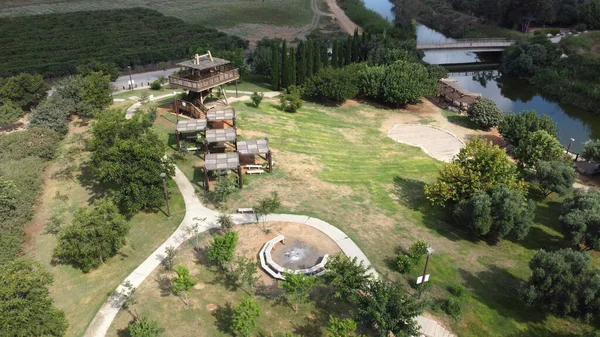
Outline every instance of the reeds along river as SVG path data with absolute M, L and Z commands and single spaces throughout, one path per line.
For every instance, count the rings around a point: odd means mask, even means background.
M 571 147 L 573 152 L 580 152 L 584 142 L 590 139 L 600 138 L 600 117 L 591 113 L 567 104 L 561 104 L 549 97 L 545 97 L 525 80 L 504 76 L 492 67 L 489 66 L 490 60 L 489 55 L 463 52 L 427 52 L 423 61 L 434 64 L 481 63 L 481 68 L 476 64 L 469 67 L 469 72 L 451 72 L 450 77 L 457 80 L 457 83 L 469 91 L 476 93 L 480 93 L 485 97 L 492 99 L 506 113 L 527 110 L 534 110 L 543 115 L 549 115 L 559 126 L 559 139 L 563 145 L 568 146 L 571 137 L 575 139 Z M 387 0 L 363 0 L 367 8 L 374 10 L 390 21 L 394 20 L 393 4 Z M 417 42 L 439 42 L 452 40 L 441 33 L 422 25 L 417 25 Z M 491 56 L 492 63 L 498 63 L 498 56 Z

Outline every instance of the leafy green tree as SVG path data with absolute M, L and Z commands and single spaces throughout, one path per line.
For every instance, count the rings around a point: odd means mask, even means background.
M 359 91 L 358 84 L 357 85 L 358 78 L 357 67 L 349 66 L 342 68 L 325 68 L 308 79 L 304 86 L 304 92 L 307 96 L 319 99 L 326 99 L 341 102 L 353 98 L 358 95 Z
M 125 238 L 129 230 L 129 225 L 118 211 L 117 207 L 108 199 L 99 199 L 90 207 L 84 206 L 79 208 L 74 214 L 72 224 L 65 227 L 60 231 L 53 256 L 62 263 L 70 264 L 87 272 L 98 267 L 109 258 L 115 255 L 125 242 Z
M 232 231 L 233 227 L 235 226 L 235 222 L 231 215 L 224 213 L 220 213 L 216 220 L 217 224 L 220 226 L 222 231 L 226 233 Z
M 364 264 L 355 257 L 351 259 L 343 254 L 336 254 L 328 259 L 325 267 L 328 271 L 321 277 L 326 285 L 333 287 L 334 291 L 333 296 L 342 299 L 351 303 L 355 301 L 359 292 L 367 288 L 370 277 Z
M 50 86 L 45 83 L 42 76 L 25 73 L 23 73 L 4 79 L 0 84 L 0 102 L 4 102 L 8 101 L 12 102 L 23 109 L 29 108 L 35 105 L 47 96 L 47 91 L 50 90 Z
M 112 89 L 110 85 L 110 75 L 99 72 L 92 72 L 84 77 L 85 83 L 83 98 L 83 101 L 92 108 L 92 112 L 100 111 L 108 107 L 112 104 Z M 85 115 L 91 115 L 88 113 L 81 113 Z
M 354 320 L 350 318 L 342 319 L 336 318 L 330 315 L 329 320 L 329 324 L 327 328 L 327 337 L 355 337 L 359 335 L 356 332 L 357 328 L 357 324 Z
M 358 321 L 370 327 L 374 327 L 377 332 L 377 336 L 386 337 L 391 333 L 398 337 L 409 337 L 419 335 L 418 325 L 415 318 L 423 312 L 423 306 L 398 283 L 383 277 L 379 279 L 371 281 L 365 291 L 360 293 L 356 309 L 356 317 Z
M 279 39 L 270 39 L 265 37 L 258 41 L 256 47 L 252 53 L 248 61 L 252 66 L 252 71 L 254 74 L 262 76 L 266 80 L 272 79 L 273 72 L 274 60 L 279 59 L 279 57 L 274 58 L 274 50 L 279 48 Z M 280 52 L 277 49 L 277 54 Z
M 298 312 L 298 303 L 307 303 L 310 299 L 309 294 L 315 284 L 316 278 L 300 273 L 292 273 L 284 272 L 283 274 L 284 280 L 281 284 L 284 291 L 283 297 L 291 304 L 289 305 L 293 304 L 292 308 L 296 312 Z
M 21 107 L 14 103 L 10 101 L 5 101 L 0 107 L 0 124 L 5 124 L 12 123 L 23 117 L 24 113 Z
M 600 162 L 600 139 L 596 139 L 594 140 L 590 140 L 585 143 L 584 142 L 584 147 L 582 152 L 581 154 L 583 158 L 589 161 Z
M 535 173 L 534 177 L 537 182 L 540 189 L 546 197 L 551 193 L 554 192 L 560 195 L 564 195 L 571 191 L 574 183 L 575 183 L 576 174 L 572 164 L 561 161 L 538 161 L 535 165 Z
M 211 200 L 217 203 L 225 202 L 229 196 L 235 192 L 237 188 L 237 184 L 235 180 L 229 177 L 225 176 L 219 176 L 216 180 L 216 182 L 214 186 L 214 190 L 210 192 L 209 196 Z
M 540 130 L 545 130 L 549 135 L 556 136 L 558 131 L 556 123 L 547 115 L 541 116 L 537 114 L 534 110 L 530 110 L 517 113 L 510 113 L 505 115 L 498 129 L 505 141 L 517 147 L 520 145 L 521 140 L 531 133 Z
M 284 39 L 282 46 L 281 60 L 281 72 L 282 76 L 281 85 L 282 88 L 286 89 L 289 87 L 290 83 L 290 58 L 291 58 L 288 54 L 287 41 Z
M 16 204 L 18 200 L 17 197 L 20 192 L 16 186 L 13 182 L 0 175 L 0 213 L 5 214 L 15 209 L 16 209 Z
M 288 72 L 288 86 L 285 88 L 289 90 L 290 87 L 299 84 L 297 80 L 297 67 L 296 50 L 294 47 L 290 47 L 289 53 Z
M 505 51 L 500 69 L 502 73 L 518 77 L 529 77 L 534 75 L 539 69 L 549 65 L 560 57 L 560 52 L 545 36 L 536 38 L 526 41 L 520 41 L 510 47 Z
M 314 54 L 315 54 L 314 47 L 315 49 L 315 44 L 313 39 L 308 39 L 306 42 L 307 53 L 306 57 L 307 67 L 307 78 L 309 78 L 313 76 L 315 72 L 315 67 L 314 63 L 315 59 Z
M 588 249 L 592 249 L 600 251 L 600 192 L 592 191 L 587 191 L 580 189 L 576 189 L 573 196 L 565 201 L 563 207 L 563 213 L 559 219 L 562 226 L 562 231 L 568 243 L 574 246 L 582 246 Z
M 539 130 L 529 134 L 525 138 L 520 141 L 520 145 L 515 149 L 514 154 L 520 165 L 532 167 L 539 161 L 553 161 L 570 162 L 570 159 L 567 157 L 564 149 L 556 137 L 553 136 L 544 130 Z
M 409 248 L 408 253 L 409 256 L 413 259 L 415 263 L 419 262 L 423 256 L 427 254 L 427 250 L 430 246 L 428 242 L 423 240 L 418 240 L 414 241 Z
M 502 110 L 499 108 L 493 100 L 486 98 L 481 98 L 469 106 L 467 113 L 471 121 L 476 124 L 480 127 L 484 129 L 489 129 L 493 127 L 498 126 L 502 120 L 503 116 Z
M 338 58 L 339 48 L 337 39 L 334 39 L 333 42 L 332 47 L 331 66 L 331 67 L 336 68 L 337 68 L 341 65 L 338 64 Z
M 65 335 L 68 324 L 63 312 L 55 308 L 47 287 L 53 283 L 52 273 L 48 272 L 39 262 L 23 259 L 17 259 L 4 265 L 0 269 L 0 316 L 0 330 L 3 336 L 51 336 L 56 337 Z
M 255 276 L 258 271 L 258 263 L 254 259 L 248 258 L 244 256 L 237 256 L 233 261 L 231 271 L 231 275 L 238 285 L 244 287 L 248 287 L 247 291 L 250 292 L 254 291 L 255 284 L 257 283 L 260 278 Z
M 161 327 L 157 321 L 149 319 L 147 316 L 143 316 L 128 325 L 128 330 L 129 336 L 134 337 L 158 337 L 164 335 L 165 329 Z
M 577 252 L 570 249 L 563 249 L 554 252 L 538 251 L 531 260 L 529 264 L 532 274 L 527 283 L 523 286 L 521 291 L 523 299 L 527 305 L 536 307 L 560 316 L 572 316 L 590 318 L 600 314 L 600 271 L 594 266 L 588 254 L 584 252 Z
M 232 322 L 232 330 L 236 332 L 236 334 L 240 336 L 247 337 L 251 335 L 252 331 L 256 328 L 257 322 L 257 318 L 261 316 L 262 312 L 260 306 L 251 296 L 242 300 L 240 304 L 233 308 Z
M 303 39 L 298 43 L 297 58 L 296 65 L 297 63 L 296 76 L 298 85 L 302 85 L 306 81 L 307 75 L 307 54 L 306 45 Z
M 590 0 L 581 8 L 580 13 L 582 21 L 586 24 L 588 29 L 595 30 L 600 29 L 600 0 Z
M 263 221 L 263 230 L 266 231 L 266 216 L 275 212 L 280 208 L 281 204 L 277 191 L 273 191 L 270 196 L 259 200 L 257 205 L 253 207 L 255 213 L 257 217 L 258 222 L 262 217 Z
M 120 74 L 119 68 L 116 64 L 112 63 L 107 63 L 96 61 L 91 61 L 77 67 L 77 72 L 83 76 L 87 76 L 95 72 L 100 72 L 104 74 L 109 76 L 110 83 L 116 81 Z M 166 62 L 160 62 L 158 68 L 164 71 L 167 67 Z
M 433 78 L 426 67 L 419 63 L 400 60 L 390 65 L 368 67 L 360 72 L 359 82 L 359 87 L 361 91 L 366 97 L 378 100 L 388 104 L 393 104 L 397 106 L 418 103 L 421 98 L 434 95 L 437 90 L 437 79 Z
M 288 87 L 288 93 L 280 95 L 280 109 L 287 112 L 294 113 L 298 111 L 302 106 L 303 102 L 301 98 L 302 89 L 299 87 L 294 86 L 296 85 L 292 85 Z
M 280 69 L 281 61 L 279 55 L 279 42 L 273 42 L 272 51 L 272 64 L 271 83 L 274 91 L 280 91 L 281 75 Z
M 466 226 L 478 236 L 485 236 L 493 239 L 498 240 L 510 234 L 518 239 L 522 239 L 527 235 L 532 224 L 535 214 L 535 202 L 526 200 L 521 190 L 510 189 L 505 184 L 499 184 L 486 191 L 482 190 L 478 191 L 469 199 L 460 201 L 455 207 L 453 211 L 457 224 Z
M 258 108 L 264 97 L 264 93 L 259 93 L 255 92 L 251 95 L 251 99 L 254 105 L 254 106 Z
M 30 122 L 30 127 L 45 127 L 64 135 L 68 132 L 68 117 L 75 112 L 75 106 L 72 101 L 65 99 L 56 93 L 40 103 L 33 111 Z
M 487 190 L 499 184 L 505 184 L 509 189 L 526 190 L 526 184 L 520 176 L 515 165 L 511 163 L 506 152 L 490 142 L 479 138 L 475 138 L 465 146 L 452 161 L 443 168 L 436 183 L 425 186 L 425 192 L 427 199 L 431 202 L 445 207 L 470 198 L 478 191 Z
M 119 207 L 125 215 L 131 216 L 143 209 L 150 209 L 159 207 L 164 204 L 164 193 L 160 173 L 166 173 L 168 177 L 174 175 L 174 167 L 169 158 L 165 156 L 166 146 L 150 128 L 150 122 L 139 114 L 130 119 L 126 119 L 124 113 L 118 110 L 104 111 L 92 128 L 92 136 L 89 145 L 92 152 L 91 163 L 96 179 L 107 186 L 118 202 Z
M 189 272 L 188 268 L 182 265 L 177 265 L 174 269 L 177 275 L 172 278 L 172 290 L 174 294 L 179 295 L 184 292 L 190 291 L 197 282 L 192 279 Z
M 238 232 L 230 232 L 222 235 L 215 235 L 213 239 L 206 252 L 207 258 L 212 261 L 217 265 L 223 268 L 226 264 L 232 261 L 234 257 L 234 252 L 236 248 L 238 241 Z
M 152 90 L 159 90 L 163 87 L 162 86 L 159 80 L 156 80 L 151 83 L 150 88 Z

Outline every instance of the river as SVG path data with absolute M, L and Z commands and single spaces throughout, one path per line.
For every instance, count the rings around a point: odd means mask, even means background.
M 500 75 L 497 70 L 465 73 L 450 73 L 449 77 L 453 78 L 464 88 L 475 93 L 481 93 L 484 97 L 492 99 L 505 113 L 512 112 L 519 112 L 525 110 L 536 110 L 539 114 L 550 116 L 557 124 L 559 128 L 558 138 L 563 145 L 568 146 L 571 137 L 575 139 L 571 147 L 572 151 L 577 152 L 581 151 L 584 142 L 592 138 L 596 139 L 600 138 L 600 118 L 588 112 L 573 106 L 559 103 L 554 100 L 543 95 L 525 80 L 518 79 Z M 427 52 L 423 60 L 432 64 L 445 64 L 479 62 L 479 56 L 473 53 L 455 52 Z M 393 4 L 387 0 L 363 0 L 367 8 L 374 10 L 388 20 L 392 21 L 394 17 Z M 417 42 L 430 42 L 453 41 L 441 33 L 422 25 L 417 25 Z

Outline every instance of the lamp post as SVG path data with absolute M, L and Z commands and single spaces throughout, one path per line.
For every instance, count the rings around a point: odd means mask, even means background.
M 129 73 L 129 79 L 130 77 L 129 86 L 132 91 L 133 89 L 133 83 L 131 71 L 131 66 L 127 66 Z
M 166 201 L 168 218 L 170 218 L 170 211 L 168 195 L 166 184 L 166 173 L 162 172 L 164 173 L 160 173 L 160 177 L 162 178 L 163 182 L 163 188 Z
M 570 148 L 572 144 L 572 142 L 576 141 L 575 140 L 574 138 L 570 138 L 570 140 L 567 150 L 567 152 L 565 153 L 569 154 Z
M 432 254 L 434 250 L 430 247 L 428 247 L 426 253 L 427 251 L 427 256 L 423 274 L 421 284 L 423 284 L 422 289 L 419 293 L 418 299 L 421 299 L 422 294 L 424 289 L 424 285 L 426 281 L 426 278 L 429 261 Z

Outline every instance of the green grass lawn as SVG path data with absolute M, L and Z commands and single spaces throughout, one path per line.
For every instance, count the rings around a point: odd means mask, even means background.
M 44 233 L 43 227 L 52 214 L 62 214 L 67 224 L 77 207 L 88 204 L 95 198 L 100 196 L 101 191 L 89 185 L 89 169 L 84 165 L 89 153 L 83 151 L 74 156 L 66 154 L 76 152 L 73 148 L 81 146 L 80 134 L 83 130 L 73 130 L 62 143 L 59 158 L 51 164 L 46 173 L 45 186 L 34 220 L 29 224 L 27 229 L 31 236 L 26 244 L 25 252 L 28 257 L 35 259 L 47 266 L 54 275 L 54 282 L 50 290 L 56 306 L 65 312 L 69 325 L 67 336 L 82 336 L 89 323 L 109 295 L 121 282 L 159 246 L 166 240 L 180 223 L 185 213 L 185 208 L 182 196 L 173 181 L 169 182 L 170 203 L 172 216 L 169 220 L 162 209 L 152 213 L 140 213 L 130 220 L 131 228 L 126 245 L 121 249 L 120 253 L 92 272 L 85 274 L 78 270 L 66 265 L 52 265 L 51 260 L 52 252 L 56 244 L 56 236 Z
M 10 1 L 0 1 L 0 17 L 32 15 L 81 11 L 141 7 L 153 9 L 166 15 L 180 18 L 186 21 L 213 27 L 230 27 L 240 23 L 246 23 L 269 24 L 281 26 L 301 26 L 310 24 L 312 17 L 310 0 L 275 0 L 257 1 L 235 0 L 206 0 L 202 1 L 178 0 L 163 2 L 144 0 L 107 1 L 85 0 L 25 0 L 20 2 Z
M 239 91 L 260 92 L 273 91 L 271 84 L 264 80 L 262 76 L 250 74 L 249 75 L 245 75 L 240 78 L 237 85 Z M 230 83 L 230 84 L 223 87 L 227 90 L 235 90 L 235 83 Z M 232 94 L 227 94 L 230 96 Z
M 452 327 L 454 333 L 461 337 L 530 336 L 536 337 L 580 335 L 591 326 L 577 320 L 557 318 L 524 306 L 518 295 L 519 286 L 529 275 L 528 261 L 538 249 L 557 249 L 565 246 L 558 230 L 559 200 L 551 198 L 539 202 L 535 224 L 526 240 L 519 242 L 504 240 L 495 246 L 481 241 L 456 226 L 444 212 L 430 206 L 424 197 L 422 186 L 435 180 L 443 163 L 433 159 L 417 148 L 395 142 L 386 136 L 385 121 L 392 116 L 405 113 L 401 110 L 377 108 L 366 104 L 349 104 L 343 107 L 329 106 L 307 103 L 298 113 L 290 114 L 276 109 L 276 100 L 267 100 L 257 109 L 244 102 L 235 103 L 240 138 L 247 139 L 268 137 L 274 153 L 275 173 L 256 176 L 246 176 L 244 189 L 236 192 L 222 207 L 229 211 L 254 205 L 256 201 L 274 191 L 278 191 L 282 201 L 282 212 L 311 215 L 329 222 L 345 231 L 361 248 L 380 272 L 404 280 L 410 290 L 423 267 L 422 263 L 410 273 L 402 275 L 394 271 L 394 255 L 416 239 L 426 239 L 435 250 L 430 266 L 432 288 L 425 297 L 429 304 L 448 296 L 447 286 L 459 284 L 468 290 L 463 301 L 464 312 L 456 321 L 435 310 L 435 315 Z M 202 159 L 189 153 L 178 165 L 200 192 Z M 156 121 L 155 130 L 173 147 L 174 116 L 163 115 Z M 165 299 L 155 298 L 151 302 L 157 319 L 161 321 L 161 310 L 155 310 Z M 197 324 L 198 310 L 185 319 L 186 324 Z

